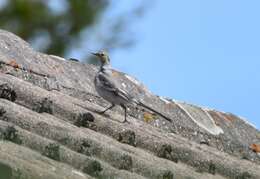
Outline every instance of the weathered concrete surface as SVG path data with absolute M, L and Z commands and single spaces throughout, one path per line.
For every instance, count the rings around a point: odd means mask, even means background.
M 97 110 L 101 110 L 109 104 L 99 97 L 94 90 L 93 80 L 97 67 L 72 61 L 66 61 L 62 58 L 43 54 L 33 51 L 27 43 L 9 32 L 0 31 L 0 99 L 0 122 L 1 150 L 0 159 L 0 174 L 14 179 L 18 174 L 25 178 L 89 178 L 93 177 L 104 178 L 252 178 L 260 178 L 260 156 L 249 148 L 251 144 L 260 144 L 260 133 L 253 127 L 235 115 L 207 109 L 185 103 L 159 97 L 154 95 L 145 88 L 140 82 L 126 74 L 115 71 L 114 75 L 121 83 L 123 88 L 129 91 L 146 104 L 172 119 L 172 123 L 159 116 L 154 115 L 148 110 L 135 106 L 130 106 L 129 115 L 130 125 L 119 122 L 123 120 L 122 112 L 119 107 L 103 116 L 96 113 Z

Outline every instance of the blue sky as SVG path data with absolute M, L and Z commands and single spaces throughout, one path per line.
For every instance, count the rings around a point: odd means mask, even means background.
M 118 69 L 134 76 L 141 81 L 154 93 L 158 95 L 169 97 L 174 99 L 233 113 L 246 118 L 259 129 L 260 127 L 260 111 L 258 102 L 260 98 L 260 25 L 259 21 L 260 17 L 260 1 L 254 0 L 247 1 L 241 0 L 220 0 L 216 1 L 200 0 L 185 0 L 179 1 L 175 0 L 163 1 L 158 0 L 149 8 L 144 17 L 137 21 L 134 25 L 138 40 L 135 46 L 130 49 L 115 50 L 111 55 L 113 66 Z M 121 3 L 121 8 L 133 5 L 130 1 Z

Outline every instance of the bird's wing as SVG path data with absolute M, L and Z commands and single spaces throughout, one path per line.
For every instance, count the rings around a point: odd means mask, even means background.
M 116 95 L 118 95 L 126 100 L 130 102 L 132 99 L 130 95 L 125 91 L 119 88 L 116 92 Z
M 117 88 L 115 83 L 105 75 L 101 73 L 97 75 L 97 77 L 99 81 L 101 84 L 100 86 L 104 88 L 105 90 L 110 91 L 115 91 L 116 89 Z
M 125 91 L 119 88 L 117 84 L 114 81 L 114 80 L 103 74 L 99 74 L 98 77 L 99 80 L 102 84 L 102 89 L 103 87 L 105 91 L 106 90 L 112 92 L 117 96 L 119 96 L 128 101 L 132 100 L 131 99 L 130 95 Z

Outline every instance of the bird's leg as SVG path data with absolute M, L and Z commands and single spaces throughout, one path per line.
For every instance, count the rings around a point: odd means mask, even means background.
M 124 119 L 123 123 L 127 122 L 128 123 L 130 122 L 128 121 L 127 120 L 127 109 L 125 105 L 121 104 L 120 106 L 124 109 Z
M 98 111 L 99 114 L 103 114 L 108 110 L 112 109 L 115 105 L 116 104 L 111 104 L 111 106 L 110 106 L 104 110 L 102 111 Z

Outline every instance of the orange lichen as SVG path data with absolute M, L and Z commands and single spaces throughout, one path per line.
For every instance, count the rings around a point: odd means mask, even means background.
M 177 105 L 171 102 L 170 102 L 166 104 L 166 108 L 169 109 L 175 108 L 176 106 Z
M 9 63 L 9 65 L 15 68 L 20 68 L 18 64 L 15 60 L 11 60 Z
M 250 149 L 256 153 L 260 153 L 260 145 L 258 144 L 251 144 L 250 147 Z
M 214 121 L 214 123 L 218 126 L 220 126 L 220 119 L 225 117 L 220 116 L 222 115 L 221 114 L 215 111 L 209 110 L 207 110 L 208 114 L 211 116 Z
M 221 113 L 224 115 L 224 119 L 225 119 L 231 122 L 235 121 L 237 117 L 235 115 L 231 114 L 227 114 Z
M 114 70 L 112 70 L 112 75 L 115 77 L 119 76 L 119 72 L 118 72 Z

